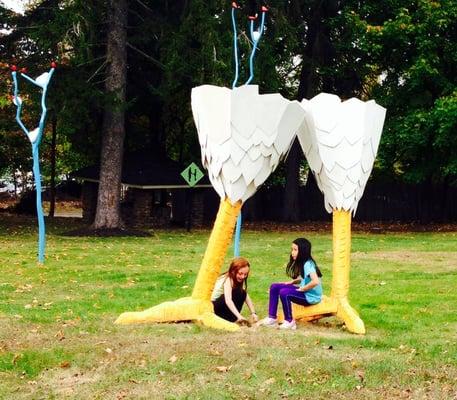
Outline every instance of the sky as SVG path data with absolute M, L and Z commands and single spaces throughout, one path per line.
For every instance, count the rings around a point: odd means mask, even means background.
M 26 0 L 0 0 L 0 4 L 1 4 L 7 8 L 11 9 L 17 12 L 23 13 L 24 11 L 24 7 L 27 2 Z

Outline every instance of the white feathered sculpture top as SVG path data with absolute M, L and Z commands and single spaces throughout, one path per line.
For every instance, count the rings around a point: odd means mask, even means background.
M 297 101 L 290 101 L 277 94 L 258 95 L 258 85 L 247 85 L 232 89 L 208 85 L 204 85 L 192 89 L 192 109 L 201 147 L 202 164 L 208 171 L 209 178 L 216 191 L 222 199 L 227 197 L 233 204 L 240 200 L 244 202 L 255 193 L 257 189 L 275 169 L 280 161 L 288 152 L 298 129 L 302 124 L 305 117 L 305 111 Z
M 298 133 L 298 138 L 319 187 L 324 194 L 326 210 L 331 213 L 333 209 L 337 209 L 355 212 L 372 169 L 380 141 L 386 110 L 371 100 L 366 102 L 353 98 L 343 102 L 337 95 L 322 93 L 309 100 L 304 100 L 300 103 L 308 115 Z

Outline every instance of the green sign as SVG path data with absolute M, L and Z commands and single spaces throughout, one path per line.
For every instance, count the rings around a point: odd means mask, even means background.
M 201 180 L 204 175 L 203 173 L 195 163 L 191 163 L 181 174 L 181 175 L 191 187 L 195 185 Z

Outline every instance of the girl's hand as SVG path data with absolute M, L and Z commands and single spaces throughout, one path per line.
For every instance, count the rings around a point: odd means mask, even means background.
M 254 323 L 258 322 L 259 320 L 259 319 L 256 313 L 252 313 L 251 316 L 251 322 Z
M 236 324 L 240 325 L 241 326 L 246 326 L 250 327 L 251 325 L 250 323 L 246 318 L 242 317 L 238 319 L 237 318 Z

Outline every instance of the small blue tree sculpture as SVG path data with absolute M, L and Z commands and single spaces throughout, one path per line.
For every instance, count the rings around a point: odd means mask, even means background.
M 41 195 L 41 178 L 39 160 L 39 148 L 44 128 L 47 109 L 45 103 L 48 86 L 56 67 L 56 63 L 52 62 L 50 71 L 42 74 L 34 79 L 25 74 L 25 69 L 20 71 L 20 75 L 35 85 L 42 89 L 41 102 L 42 112 L 38 127 L 31 131 L 26 128 L 21 120 L 22 100 L 19 96 L 19 92 L 17 72 L 17 68 L 14 64 L 11 68 L 14 85 L 14 91 L 13 102 L 16 107 L 16 121 L 27 136 L 30 141 L 32 146 L 33 166 L 33 172 L 35 181 L 36 197 L 36 204 L 38 223 L 39 234 L 38 245 L 38 261 L 44 264 L 45 240 L 45 227 Z

